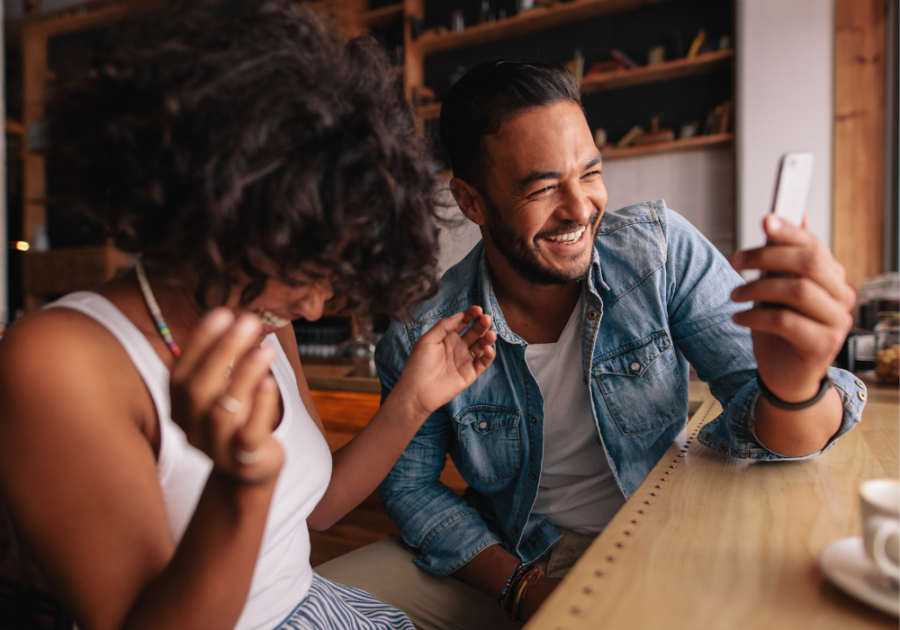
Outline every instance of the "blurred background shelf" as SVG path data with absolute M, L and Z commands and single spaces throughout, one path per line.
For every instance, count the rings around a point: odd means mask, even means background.
M 734 58 L 734 51 L 730 49 L 703 53 L 692 59 L 678 59 L 628 70 L 620 70 L 586 77 L 581 80 L 581 91 L 585 94 L 625 88 L 657 82 L 673 80 L 716 71 L 729 68 Z
M 368 29 L 383 28 L 395 23 L 403 22 L 404 13 L 404 4 L 402 2 L 375 9 L 365 10 L 359 13 L 358 20 L 361 27 Z
M 721 133 L 664 142 L 637 145 L 619 149 L 607 149 L 602 152 L 604 162 L 618 159 L 648 155 L 691 150 L 731 143 L 734 139 L 734 133 Z
M 422 54 L 435 54 L 463 48 L 477 46 L 508 38 L 515 37 L 613 13 L 622 12 L 648 5 L 672 0 L 574 0 L 567 3 L 554 5 L 550 7 L 540 7 L 494 22 L 469 26 L 460 31 L 441 34 L 426 32 L 413 43 Z

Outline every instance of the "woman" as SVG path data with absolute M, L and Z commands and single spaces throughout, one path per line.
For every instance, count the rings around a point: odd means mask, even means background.
M 219 21 L 202 14 L 176 15 L 127 27 L 118 44 L 95 60 L 86 78 L 61 95 L 51 111 L 68 200 L 102 218 L 119 248 L 141 255 L 136 269 L 92 291 L 73 294 L 12 327 L 0 345 L 0 490 L 21 536 L 30 544 L 55 594 L 82 630 L 125 628 L 412 628 L 405 616 L 365 594 L 316 577 L 309 564 L 308 527 L 326 529 L 374 490 L 428 414 L 474 381 L 493 359 L 491 320 L 476 308 L 439 322 L 418 344 L 402 377 L 369 425 L 348 445 L 331 455 L 303 373 L 289 320 L 318 318 L 334 290 L 371 311 L 393 312 L 434 283 L 436 234 L 430 201 L 434 171 L 422 151 L 408 107 L 374 44 L 359 40 L 345 45 L 310 13 L 275 4 L 238 20 Z

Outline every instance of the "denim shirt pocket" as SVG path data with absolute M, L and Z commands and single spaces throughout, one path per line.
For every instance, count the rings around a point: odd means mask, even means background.
M 465 468 L 479 481 L 490 483 L 518 476 L 522 463 L 519 429 L 520 412 L 516 409 L 484 404 L 467 407 L 459 412 L 454 418 L 454 422 Z
M 683 387 L 679 375 L 675 353 L 668 332 L 663 330 L 627 344 L 599 359 L 591 370 L 611 415 L 622 434 L 629 435 L 643 433 L 660 429 L 666 426 L 680 407 L 672 403 L 683 398 Z

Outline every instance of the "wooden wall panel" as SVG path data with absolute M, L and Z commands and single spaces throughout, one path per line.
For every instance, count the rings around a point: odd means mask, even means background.
M 857 290 L 864 279 L 882 272 L 884 121 L 884 73 L 886 0 L 836 0 L 835 81 L 833 252 L 847 270 L 848 282 Z

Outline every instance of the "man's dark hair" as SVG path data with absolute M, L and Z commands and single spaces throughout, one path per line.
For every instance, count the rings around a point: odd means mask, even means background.
M 112 40 L 93 59 L 87 75 L 58 91 L 50 109 L 53 151 L 66 169 L 58 188 L 65 194 L 59 200 L 90 214 L 105 225 L 117 248 L 142 255 L 147 264 L 182 280 L 204 308 L 211 287 L 226 297 L 241 273 L 252 278 L 241 299 L 245 304 L 262 293 L 270 273 L 281 281 L 313 262 L 336 271 L 338 292 L 368 311 L 394 314 L 414 296 L 428 294 L 436 285 L 438 230 L 433 199 L 437 169 L 417 135 L 412 114 L 386 56 L 371 37 L 346 42 L 308 9 L 286 1 L 268 2 L 244 17 L 224 20 L 202 10 L 169 10 L 119 28 Z
M 440 117 L 440 137 L 449 157 L 454 176 L 462 179 L 483 191 L 483 181 L 489 165 L 483 143 L 486 136 L 498 133 L 505 122 L 524 110 L 565 100 L 581 104 L 580 90 L 576 80 L 564 67 L 556 63 L 533 60 L 500 58 L 479 64 L 453 85 L 443 99 Z

